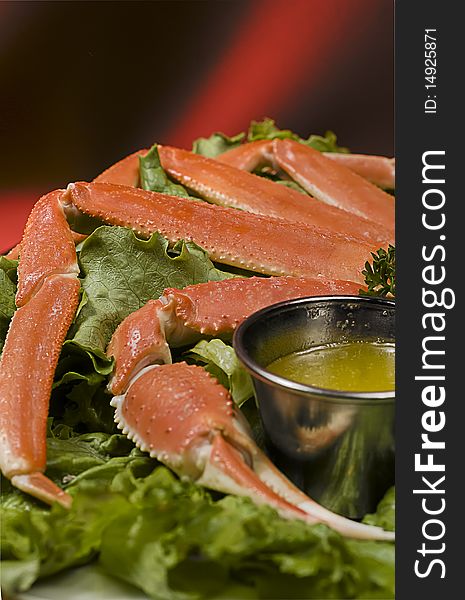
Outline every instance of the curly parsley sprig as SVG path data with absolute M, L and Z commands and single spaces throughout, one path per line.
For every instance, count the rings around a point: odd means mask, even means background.
M 360 295 L 371 296 L 384 296 L 395 297 L 396 276 L 395 275 L 395 246 L 389 245 L 388 250 L 381 248 L 374 253 L 371 253 L 373 258 L 372 265 L 369 260 L 365 263 L 365 267 L 362 271 L 367 286 L 367 290 L 360 290 Z

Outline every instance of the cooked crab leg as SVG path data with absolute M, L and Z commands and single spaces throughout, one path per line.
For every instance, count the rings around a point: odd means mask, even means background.
M 204 248 L 214 261 L 267 274 L 326 278 L 347 280 L 362 283 L 361 270 L 370 252 L 378 249 L 375 245 L 308 225 L 301 225 L 229 208 L 213 206 L 204 202 L 164 195 L 135 188 L 101 183 L 77 183 L 70 185 L 67 195 L 70 201 L 83 212 L 100 218 L 107 222 L 132 228 L 140 234 L 145 236 L 158 231 L 172 242 L 182 239 L 191 240 Z
M 336 232 L 346 232 L 355 237 L 382 244 L 389 238 L 384 227 L 341 209 L 325 204 L 295 190 L 222 163 L 216 160 L 204 157 L 185 150 L 163 146 L 159 146 L 159 154 L 163 168 L 176 180 L 202 197 L 216 204 L 237 208 L 259 214 L 317 226 Z
M 139 157 L 144 156 L 148 153 L 149 149 L 143 149 L 127 156 L 109 167 L 97 176 L 93 181 L 93 183 L 111 183 L 119 185 L 124 185 L 132 187 L 137 187 L 140 181 L 139 168 Z
M 334 160 L 311 148 L 296 141 L 275 139 L 271 141 L 257 142 L 247 145 L 253 146 L 251 151 L 244 146 L 247 158 L 242 163 L 250 169 L 267 165 L 284 171 L 310 194 L 321 201 L 370 220 L 383 226 L 389 231 L 394 230 L 394 202 L 391 196 L 343 165 L 341 160 Z M 227 163 L 238 164 L 237 156 L 241 154 L 239 148 L 220 155 L 217 160 Z M 254 160 L 252 152 L 257 153 Z
M 395 189 L 395 159 L 382 156 L 328 152 L 323 152 L 324 156 L 341 164 L 360 176 L 368 180 L 372 183 L 386 189 Z M 273 162 L 273 146 L 271 140 L 262 140 L 243 144 L 216 157 L 219 161 L 242 170 L 251 172 L 269 165 Z
M 7 259 L 14 260 L 18 260 L 20 256 L 21 252 L 21 243 L 19 243 L 11 249 L 5 256 Z M 79 244 L 81 242 L 87 238 L 87 234 L 83 234 L 72 231 L 71 230 L 71 234 L 75 245 Z
M 393 540 L 393 534 L 380 529 L 353 522 L 328 511 L 303 494 L 280 473 L 256 446 L 251 437 L 247 424 L 235 408 L 229 393 L 201 367 L 190 366 L 185 363 L 177 363 L 172 365 L 153 365 L 146 368 L 133 378 L 126 393 L 113 398 L 112 405 L 116 407 L 115 418 L 119 428 L 143 450 L 167 465 L 181 476 L 187 477 L 204 486 L 224 492 L 248 496 L 258 503 L 265 503 L 274 507 L 286 518 L 297 518 L 312 524 L 322 521 L 344 535 L 361 538 Z
M 150 301 L 140 309 L 127 317 L 117 328 L 108 347 L 107 354 L 115 357 L 116 361 L 110 385 L 112 392 L 119 394 L 126 389 L 130 378 L 147 365 L 171 363 L 170 347 L 179 347 L 195 342 L 203 336 L 230 337 L 238 324 L 255 311 L 274 303 L 298 297 L 343 294 L 358 294 L 359 286 L 353 282 L 289 277 L 278 277 L 266 278 L 252 277 L 232 279 L 189 286 L 181 290 L 167 288 L 159 299 Z
M 358 154 L 349 154 L 332 152 L 330 153 L 322 153 L 328 158 L 348 168 L 358 175 L 366 179 L 372 183 L 384 189 L 391 190 L 395 190 L 395 159 L 383 156 Z
M 76 310 L 78 303 L 80 285 L 77 276 L 78 270 L 73 239 L 64 215 L 61 200 L 62 190 L 45 195 L 35 206 L 28 220 L 21 246 L 21 260 L 18 271 L 19 278 L 16 302 L 18 308 L 13 317 L 0 361 L 0 467 L 5 476 L 9 478 L 16 487 L 49 503 L 55 500 L 66 506 L 70 504 L 70 497 L 43 475 L 46 462 L 46 424 L 48 413 L 48 404 L 54 373 L 63 342 Z
M 229 152 L 214 160 L 181 149 L 164 146 L 157 146 L 163 168 L 175 179 L 202 197 L 213 203 L 254 213 L 316 226 L 334 232 L 345 232 L 353 237 L 380 245 L 394 241 L 393 228 L 385 224 L 381 225 L 354 213 L 316 200 L 297 191 L 263 178 L 246 172 L 257 167 L 261 163 L 269 163 L 273 161 L 272 142 L 267 142 L 264 146 L 260 141 L 242 146 L 234 151 L 245 149 L 248 155 L 252 154 L 249 147 L 257 148 L 250 160 L 240 163 L 241 167 L 252 167 L 242 170 L 223 163 Z M 138 183 L 139 156 L 143 156 L 148 151 L 142 150 L 120 161 L 99 175 L 93 182 L 123 184 L 136 187 Z
M 20 253 L 21 245 L 20 243 L 17 244 L 6 253 L 4 257 L 10 260 L 18 260 L 19 258 Z
M 363 178 L 382 188 L 391 190 L 395 188 L 395 159 L 384 156 L 333 152 L 323 152 L 322 154 L 329 159 L 341 164 Z M 252 172 L 262 167 L 268 166 L 272 160 L 272 146 L 270 140 L 265 140 L 242 144 L 216 157 L 218 161 L 244 171 Z M 148 149 L 143 149 L 130 155 L 111 166 L 94 179 L 94 182 L 122 184 L 136 187 L 139 183 L 139 156 L 147 155 Z

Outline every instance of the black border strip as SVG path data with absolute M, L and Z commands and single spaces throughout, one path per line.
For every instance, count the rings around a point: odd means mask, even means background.
M 465 169 L 462 164 L 460 132 L 463 123 L 462 88 L 463 59 L 460 5 L 449 0 L 397 0 L 396 5 L 396 140 L 397 308 L 396 391 L 397 463 L 396 467 L 397 503 L 396 598 L 409 600 L 413 598 L 446 600 L 461 597 L 463 584 L 463 551 L 458 548 L 465 535 L 462 488 L 464 468 L 462 464 L 464 432 L 463 407 L 465 400 L 463 377 L 465 370 L 463 343 L 465 334 L 463 311 L 465 307 L 461 293 L 464 261 L 461 246 L 465 233 L 461 216 L 465 211 L 459 176 Z M 436 39 L 436 88 L 426 89 L 425 54 L 425 29 L 436 29 L 432 34 Z M 439 296 L 446 287 L 454 291 L 445 294 L 450 304 L 455 292 L 455 307 L 447 309 L 439 307 L 425 308 L 422 289 L 434 290 Z M 446 394 L 444 402 L 436 407 L 426 406 L 422 398 L 422 391 L 427 385 L 443 386 Z M 445 449 L 423 450 L 421 434 L 434 422 L 439 422 L 445 417 L 444 427 L 428 436 L 433 440 L 445 442 Z M 444 164 L 446 169 L 426 171 L 426 179 L 445 179 L 444 183 L 422 182 L 422 158 L 427 151 L 445 152 L 424 157 L 429 163 Z M 421 454 L 420 463 L 427 463 L 429 452 L 435 464 L 443 464 L 446 470 L 435 472 L 415 472 L 415 454 Z M 429 230 L 421 223 L 424 212 L 426 217 L 439 223 L 443 212 L 446 222 L 440 230 Z M 432 317 L 422 322 L 423 315 L 434 312 L 441 314 L 434 323 L 445 324 L 444 332 L 432 332 Z M 422 202 L 426 191 L 426 202 L 445 198 L 444 206 L 437 210 L 425 209 Z M 445 375 L 445 381 L 414 380 L 418 376 Z M 435 112 L 425 113 L 425 101 L 434 99 L 438 104 Z M 422 342 L 427 348 L 441 350 L 444 354 L 423 356 Z M 424 278 L 441 276 L 446 269 L 443 283 L 427 284 Z M 424 369 L 423 358 L 429 363 L 444 364 L 444 369 Z M 426 514 L 426 510 L 438 510 L 444 506 L 444 510 L 436 515 Z M 424 340 L 432 335 L 443 336 L 444 340 Z M 416 488 L 430 493 L 412 493 Z M 434 409 L 434 416 L 422 416 Z M 445 493 L 431 491 L 431 485 Z M 425 300 L 434 302 L 431 293 Z M 428 540 L 426 534 L 438 540 Z M 444 474 L 445 480 L 436 483 Z M 433 109 L 433 101 L 427 107 Z

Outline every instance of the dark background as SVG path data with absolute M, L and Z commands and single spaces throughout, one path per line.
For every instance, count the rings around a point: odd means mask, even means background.
M 232 134 L 245 129 L 251 119 L 273 116 L 281 127 L 290 128 L 305 136 L 331 129 L 337 133 L 340 143 L 356 151 L 393 155 L 393 0 L 220 0 L 164 1 L 144 2 L 0 2 L 0 220 L 0 251 L 14 243 L 34 199 L 40 194 L 74 180 L 88 180 L 124 155 L 157 141 L 190 148 L 193 138 L 219 130 Z

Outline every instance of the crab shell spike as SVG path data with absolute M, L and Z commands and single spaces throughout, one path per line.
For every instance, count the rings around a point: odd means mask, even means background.
M 345 535 L 370 539 L 392 539 L 392 535 L 377 528 L 359 524 L 334 514 L 320 506 L 306 496 L 278 472 L 253 442 L 228 392 L 202 368 L 184 363 L 148 367 L 135 378 L 125 395 L 113 398 L 112 403 L 116 408 L 115 420 L 118 425 L 140 448 L 167 465 L 180 475 L 194 480 L 198 483 L 219 491 L 248 496 L 256 502 L 271 505 L 284 517 L 300 519 L 309 523 L 324 522 Z
M 68 187 L 67 193 L 70 201 L 82 212 L 98 217 L 109 223 L 129 227 L 142 235 L 147 236 L 158 231 L 172 242 L 182 239 L 193 241 L 206 250 L 213 261 L 272 275 L 290 275 L 314 278 L 339 279 L 363 283 L 361 271 L 370 252 L 377 249 L 376 245 L 357 241 L 346 235 L 333 233 L 317 227 L 302 225 L 249 213 L 230 208 L 214 206 L 203 202 L 113 184 L 80 182 Z
M 323 152 L 324 156 L 341 164 L 363 178 L 380 187 L 387 189 L 395 189 L 395 159 L 382 156 L 333 152 Z M 225 152 L 217 156 L 215 160 L 239 169 L 251 172 L 262 167 L 273 165 L 273 146 L 271 140 L 262 140 L 243 144 Z
M 286 277 L 274 277 L 270 278 L 252 277 L 231 279 L 188 286 L 181 290 L 169 288 L 165 289 L 163 296 L 174 303 L 177 318 L 186 327 L 207 335 L 231 335 L 240 322 L 256 311 L 269 305 L 286 300 L 300 297 L 339 294 L 358 294 L 360 285 L 349 281 Z M 170 338 L 167 342 L 173 345 Z M 175 345 L 181 345 L 175 341 Z
M 383 243 L 387 240 L 385 228 L 381 226 L 343 210 L 320 202 L 302 193 L 253 174 L 238 169 L 213 159 L 204 157 L 182 149 L 160 146 L 159 151 L 162 166 L 173 178 L 214 204 L 236 208 L 254 213 L 306 224 L 315 225 L 338 233 L 342 231 L 350 232 L 353 237 L 378 243 Z

